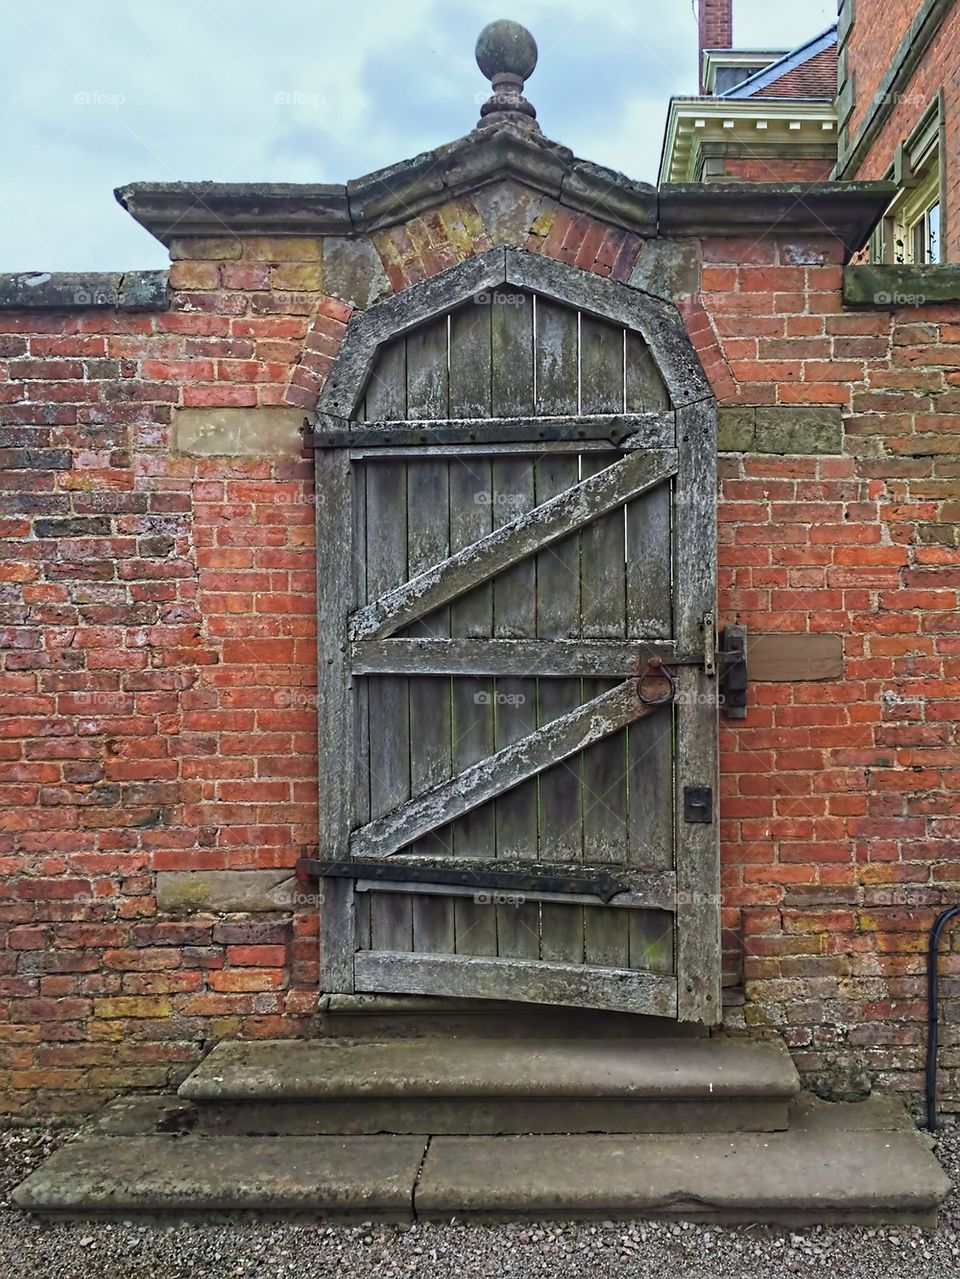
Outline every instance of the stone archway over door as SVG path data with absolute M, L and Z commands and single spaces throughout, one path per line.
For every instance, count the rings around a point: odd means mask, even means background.
M 328 992 L 398 992 L 578 1005 L 713 1022 L 720 1018 L 715 637 L 715 403 L 676 310 L 659 299 L 522 250 L 497 248 L 473 258 L 353 318 L 318 407 L 316 436 L 320 643 L 320 827 L 322 989 Z M 675 700 L 653 705 L 669 688 L 661 675 L 637 680 L 651 655 L 673 665 Z

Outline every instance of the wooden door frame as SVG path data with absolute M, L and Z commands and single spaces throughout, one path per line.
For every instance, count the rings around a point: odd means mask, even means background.
M 680 652 L 703 652 L 711 665 L 715 648 L 716 476 L 716 402 L 678 310 L 665 300 L 520 248 L 499 247 L 475 256 L 351 317 L 337 360 L 319 396 L 316 413 L 317 431 L 349 430 L 381 345 L 477 297 L 504 288 L 524 289 L 639 333 L 646 343 L 669 393 L 674 427 L 678 456 L 674 499 L 691 517 L 675 521 L 674 574 L 683 569 L 687 586 L 679 593 L 674 637 Z M 351 861 L 353 769 L 344 767 L 354 743 L 354 699 L 351 688 L 349 619 L 358 605 L 354 583 L 351 449 L 318 447 L 315 452 L 317 514 L 319 841 L 324 860 Z M 676 822 L 674 846 L 678 872 L 676 914 L 677 1018 L 714 1024 L 720 1020 L 719 859 L 716 814 L 712 823 L 683 822 L 684 788 L 707 785 L 718 791 L 716 714 L 678 715 L 674 807 Z M 325 877 L 321 907 L 321 989 L 353 992 L 356 945 L 353 883 L 349 878 Z M 716 680 L 703 666 L 688 665 L 677 670 L 679 696 L 690 706 L 716 706 Z M 348 531 L 349 551 L 331 530 Z

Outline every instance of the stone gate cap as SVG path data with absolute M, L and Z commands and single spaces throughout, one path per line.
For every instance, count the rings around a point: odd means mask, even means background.
M 484 27 L 477 39 L 475 50 L 477 65 L 492 85 L 493 95 L 482 105 L 478 129 L 509 120 L 523 127 L 538 130 L 535 108 L 521 95 L 524 84 L 536 67 L 538 55 L 537 45 L 531 33 L 523 26 L 510 20 L 502 19 L 491 23 Z

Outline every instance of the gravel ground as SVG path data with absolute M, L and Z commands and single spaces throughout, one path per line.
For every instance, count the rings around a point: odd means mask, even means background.
M 960 1271 L 960 1193 L 954 1190 L 944 1206 L 938 1231 L 836 1227 L 795 1231 L 760 1228 L 612 1222 L 529 1225 L 470 1226 L 419 1224 L 415 1226 L 258 1224 L 148 1226 L 129 1221 L 45 1224 L 24 1216 L 11 1206 L 10 1190 L 66 1137 L 66 1133 L 42 1129 L 0 1130 L 0 1276 L 4 1279 L 285 1279 L 393 1279 L 404 1275 L 425 1279 L 472 1279 L 477 1276 L 517 1279 L 648 1276 L 652 1279 L 788 1279 L 798 1275 L 830 1279 L 937 1279 Z M 960 1186 L 960 1127 L 951 1127 L 941 1138 L 937 1150 L 949 1175 Z

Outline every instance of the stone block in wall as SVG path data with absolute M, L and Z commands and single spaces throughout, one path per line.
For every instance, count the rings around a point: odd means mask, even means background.
M 173 441 L 177 452 L 193 456 L 264 456 L 278 458 L 299 457 L 302 445 L 300 429 L 304 421 L 304 411 L 299 408 L 270 407 L 248 408 L 215 407 L 178 409 L 174 418 Z
M 735 452 L 789 455 L 820 455 L 841 453 L 843 446 L 843 425 L 840 406 L 826 405 L 822 406 L 786 406 L 754 407 L 722 406 L 718 408 L 717 448 L 719 452 Z
M 273 912 L 292 907 L 297 885 L 289 870 L 283 869 L 264 870 L 238 870 L 161 871 L 157 873 L 157 908 L 162 913 L 175 915 Z
M 381 297 L 392 291 L 378 253 L 370 240 L 363 238 L 329 237 L 324 241 L 324 285 L 328 295 L 350 303 L 359 309 L 364 309 Z
M 670 300 L 679 297 L 698 294 L 700 286 L 700 271 L 699 242 L 692 240 L 651 239 L 646 241 L 629 279 L 630 285 L 647 293 Z

